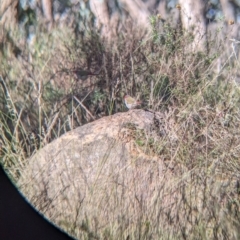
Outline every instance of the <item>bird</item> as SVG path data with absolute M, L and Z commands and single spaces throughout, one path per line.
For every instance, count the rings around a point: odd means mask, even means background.
M 141 105 L 141 101 L 137 101 L 137 100 L 128 95 L 125 95 L 124 99 L 126 107 L 129 109 L 133 109 L 140 105 Z

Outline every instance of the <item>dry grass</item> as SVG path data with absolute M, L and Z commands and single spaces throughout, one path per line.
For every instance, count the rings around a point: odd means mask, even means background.
M 158 183 L 157 167 L 152 163 L 145 169 L 154 173 L 155 189 L 145 194 L 152 194 L 151 202 L 145 202 L 136 197 L 132 202 L 120 201 L 109 193 L 98 191 L 99 196 L 109 196 L 109 209 L 116 205 L 113 216 L 104 216 L 109 219 L 119 214 L 119 219 L 95 232 L 97 222 L 103 221 L 101 214 L 95 222 L 89 222 L 88 216 L 82 226 L 82 236 L 89 239 L 240 239 L 239 195 L 240 191 L 240 147 L 239 113 L 240 95 L 239 85 L 235 81 L 239 67 L 238 42 L 234 43 L 236 48 L 225 51 L 225 56 L 219 54 L 219 49 L 225 49 L 225 45 L 221 42 L 216 46 L 209 40 L 210 53 L 189 52 L 188 45 L 192 36 L 179 26 L 179 30 L 173 29 L 167 23 L 163 24 L 154 15 L 150 20 L 152 28 L 151 34 L 143 38 L 136 35 L 134 31 L 127 29 L 126 33 L 119 34 L 119 38 L 110 44 L 93 31 L 78 33 L 66 29 L 62 32 L 55 28 L 51 34 L 40 30 L 34 45 L 28 48 L 20 33 L 9 33 L 2 29 L 0 74 L 1 78 L 0 103 L 1 162 L 14 180 L 18 178 L 27 158 L 33 154 L 40 148 L 66 132 L 95 119 L 124 110 L 122 98 L 125 93 L 140 97 L 144 102 L 144 107 L 165 113 L 166 117 L 161 123 L 156 124 L 156 130 L 160 137 L 155 139 L 136 134 L 136 142 L 161 157 L 169 170 L 162 178 L 167 183 L 163 186 Z M 146 183 L 150 184 L 148 173 L 144 176 L 133 176 L 126 180 L 128 187 L 127 196 L 138 191 L 134 187 L 134 182 L 138 179 L 142 188 L 146 188 Z M 80 79 L 76 72 L 82 69 L 94 72 L 101 68 L 100 74 L 84 80 Z M 177 177 L 168 183 L 168 176 L 172 171 Z M 166 207 L 167 201 L 171 206 Z M 219 59 L 222 63 L 219 68 Z M 60 39 L 64 31 L 64 37 Z

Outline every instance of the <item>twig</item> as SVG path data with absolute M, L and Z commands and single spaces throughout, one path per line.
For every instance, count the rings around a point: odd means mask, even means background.
M 77 97 L 74 96 L 74 98 L 85 110 L 95 121 L 95 118 L 90 112 L 83 104 L 82 101 L 78 100 Z M 86 98 L 85 96 L 84 100 Z

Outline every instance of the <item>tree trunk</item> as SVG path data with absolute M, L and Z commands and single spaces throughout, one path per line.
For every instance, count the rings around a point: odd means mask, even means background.
M 205 51 L 206 49 L 206 21 L 204 15 L 204 0 L 179 0 L 179 3 L 181 7 L 181 18 L 183 26 L 186 29 L 193 32 L 194 38 L 192 45 L 190 48 L 193 52 L 196 49 L 200 51 Z

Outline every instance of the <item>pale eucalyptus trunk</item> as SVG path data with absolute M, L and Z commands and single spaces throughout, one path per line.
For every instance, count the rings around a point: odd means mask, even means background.
M 201 51 L 205 51 L 206 49 L 206 33 L 207 29 L 206 24 L 206 20 L 204 14 L 204 0 L 179 0 L 179 3 L 181 7 L 180 13 L 181 11 L 181 19 L 183 27 L 183 28 L 191 31 L 192 30 L 194 38 L 192 45 L 190 46 L 190 50 L 194 50 L 196 49 Z

